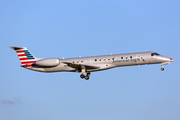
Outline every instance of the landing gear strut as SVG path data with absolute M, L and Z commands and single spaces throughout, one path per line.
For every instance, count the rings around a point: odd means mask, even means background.
M 82 67 L 81 72 L 82 74 L 79 76 L 83 79 L 84 77 L 87 81 L 89 79 L 90 73 L 86 73 L 88 74 L 85 73 L 87 72 L 85 66 L 80 66 Z M 86 74 L 86 76 L 84 75 Z
M 161 64 L 161 70 L 164 71 L 163 64 Z

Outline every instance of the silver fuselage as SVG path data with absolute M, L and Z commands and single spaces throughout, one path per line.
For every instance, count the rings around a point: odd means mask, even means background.
M 156 64 L 170 64 L 173 60 L 170 59 L 170 58 L 160 55 L 153 55 L 151 54 L 155 52 L 141 52 L 137 53 L 120 54 L 112 55 L 97 56 L 89 57 L 84 57 L 76 58 L 62 59 L 60 60 L 60 64 L 57 66 L 48 68 L 44 67 L 39 67 L 35 66 L 27 69 L 43 72 L 80 72 L 73 68 L 64 63 L 67 62 L 84 65 L 96 66 L 100 68 L 96 69 L 87 69 L 86 72 L 92 72 L 104 70 L 109 69 L 116 67 L 131 66 L 137 65 Z

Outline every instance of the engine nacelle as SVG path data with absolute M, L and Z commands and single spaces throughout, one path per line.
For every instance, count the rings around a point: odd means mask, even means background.
M 36 61 L 36 65 L 38 66 L 45 67 L 52 67 L 56 66 L 60 64 L 60 59 L 58 58 L 49 58 L 47 59 L 43 59 Z

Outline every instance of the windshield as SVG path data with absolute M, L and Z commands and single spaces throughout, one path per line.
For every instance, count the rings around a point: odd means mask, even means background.
M 152 56 L 158 55 L 157 56 L 161 54 L 155 53 L 151 53 L 151 57 Z
M 159 55 L 161 54 L 155 53 L 155 55 Z

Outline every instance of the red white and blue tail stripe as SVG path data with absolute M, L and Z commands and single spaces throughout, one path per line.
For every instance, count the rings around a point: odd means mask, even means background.
M 35 66 L 36 60 L 36 58 L 28 51 L 26 47 L 10 47 L 10 48 L 15 50 L 18 56 L 20 61 L 21 61 L 21 66 L 24 67 L 28 67 L 26 68 L 30 67 Z

